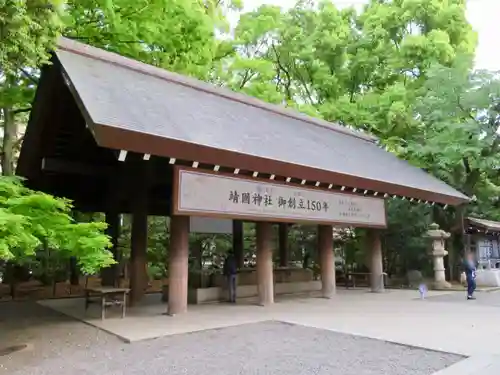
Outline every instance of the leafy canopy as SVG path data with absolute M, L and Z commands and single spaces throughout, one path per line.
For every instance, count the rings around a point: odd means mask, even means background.
M 54 45 L 62 27 L 61 18 L 64 0 L 0 0 L 0 74 L 5 75 L 16 74 L 20 68 L 35 67 L 47 62 L 49 58 L 49 52 Z
M 81 269 L 87 273 L 95 273 L 99 268 L 108 266 L 114 263 L 112 254 L 107 250 L 111 245 L 109 238 L 103 232 L 106 227 L 106 223 L 100 222 L 75 223 L 70 215 L 72 206 L 68 200 L 33 191 L 25 187 L 18 178 L 1 176 L 0 181 L 0 259 L 20 263 L 31 262 L 36 255 L 36 251 L 41 248 L 54 250 L 67 257 L 73 256 L 77 258 Z

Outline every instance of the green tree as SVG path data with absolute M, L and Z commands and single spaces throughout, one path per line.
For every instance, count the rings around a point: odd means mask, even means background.
M 372 0 L 359 15 L 352 9 L 338 10 L 331 1 L 322 1 L 316 6 L 300 0 L 291 10 L 283 11 L 275 7 L 263 6 L 256 11 L 243 16 L 236 30 L 235 40 L 238 58 L 231 57 L 227 62 L 239 74 L 231 74 L 230 87 L 248 90 L 249 86 L 268 87 L 268 92 L 260 92 L 258 96 L 265 99 L 281 93 L 288 104 L 308 113 L 349 126 L 367 130 L 379 136 L 387 144 L 398 143 L 414 129 L 415 123 L 411 109 L 417 90 L 425 80 L 428 69 L 435 63 L 450 65 L 461 55 L 474 53 L 475 35 L 465 17 L 465 2 L 460 0 L 444 2 L 439 0 L 398 0 L 381 2 Z
M 468 207 L 472 210 L 479 208 L 487 201 L 494 202 L 500 191 L 498 185 L 499 181 L 496 169 L 500 162 L 500 138 L 497 132 L 500 126 L 500 80 L 497 74 L 481 71 L 471 71 L 460 63 L 450 67 L 437 65 L 430 69 L 427 80 L 423 86 L 417 101 L 413 108 L 419 119 L 419 132 L 407 140 L 406 147 L 402 147 L 400 151 L 407 158 L 470 196 L 477 195 L 477 202 Z
M 28 67 L 36 67 L 48 61 L 50 56 L 49 52 L 52 48 L 61 30 L 61 17 L 64 1 L 60 0 L 1 0 L 0 5 L 0 40 L 2 47 L 0 51 L 0 71 L 3 76 L 17 75 L 21 69 Z
M 215 82 L 228 87 L 236 91 L 240 91 L 271 103 L 279 103 L 283 101 L 284 97 L 280 91 L 276 90 L 276 85 L 273 81 L 276 77 L 276 72 L 273 61 L 270 57 L 272 45 L 276 36 L 276 30 L 281 28 L 282 15 L 280 7 L 264 5 L 256 11 L 242 14 L 234 32 L 234 40 L 232 40 L 236 53 L 214 63 Z
M 56 252 L 68 259 L 72 256 L 76 258 L 82 271 L 86 273 L 94 273 L 102 267 L 108 266 L 114 263 L 112 254 L 107 250 L 111 245 L 108 237 L 102 233 L 107 225 L 102 222 L 74 222 L 70 214 L 71 210 L 71 205 L 69 201 L 46 194 L 32 191 L 24 187 L 20 181 L 13 177 L 0 177 L 0 219 L 2 223 L 0 239 L 0 259 L 21 264 L 36 261 L 37 251 L 51 251 Z
M 497 169 L 500 162 L 500 139 L 498 132 L 500 125 L 500 79 L 498 74 L 484 71 L 470 71 L 467 59 L 448 67 L 437 64 L 429 69 L 428 78 L 423 85 L 413 109 L 418 122 L 418 132 L 407 138 L 404 145 L 399 150 L 401 155 L 475 199 L 468 205 L 445 211 L 436 207 L 434 211 L 434 218 L 443 228 L 453 233 L 449 258 L 449 269 L 454 268 L 463 247 L 462 232 L 463 217 L 469 214 L 494 220 L 500 220 L 499 207 L 500 181 Z
M 418 270 L 423 272 L 424 274 L 429 273 L 430 259 L 428 254 L 429 242 L 425 237 L 425 233 L 432 221 L 432 208 L 423 204 L 414 204 L 407 201 L 395 200 L 393 199 L 388 202 L 388 228 L 384 231 L 382 239 L 383 243 L 385 262 L 385 271 L 389 275 L 406 276 L 408 270 Z
M 39 67 L 48 61 L 59 34 L 163 68 L 204 79 L 208 79 L 211 73 L 212 62 L 232 53 L 231 44 L 215 36 L 227 30 L 226 11 L 240 7 L 237 1 L 231 2 L 187 0 L 80 0 L 76 1 L 48 0 L 4 0 L 0 5 L 0 31 L 2 48 L 0 52 L 0 121 L 4 131 L 2 153 L 2 171 L 5 176 L 14 174 L 16 154 L 19 147 L 33 96 L 38 81 Z
M 493 217 L 497 216 L 498 194 L 496 129 L 495 80 L 484 73 L 469 74 L 476 37 L 465 17 L 465 0 L 371 0 L 360 14 L 351 9 L 338 10 L 331 1 L 322 1 L 317 6 L 301 0 L 289 11 L 270 5 L 242 15 L 231 39 L 227 32 L 226 11 L 242 6 L 237 2 L 181 0 L 83 0 L 66 2 L 63 35 L 163 68 L 186 74 L 240 91 L 273 103 L 285 104 L 312 115 L 374 133 L 380 137 L 381 144 L 467 193 L 478 198 L 469 210 Z M 36 84 L 37 68 L 41 60 L 24 59 L 10 80 L 2 80 L 2 120 L 10 126 L 3 149 L 17 149 L 17 134 L 26 119 L 24 114 Z M 396 233 L 404 233 L 410 243 L 420 243 L 415 228 L 423 229 L 428 219 L 403 220 L 404 215 L 413 215 L 413 206 L 407 208 L 390 203 L 389 218 L 396 218 L 387 233 L 386 247 L 395 254 L 401 246 Z M 150 223 L 149 263 L 157 264 L 164 258 L 167 239 L 163 218 Z M 297 226 L 290 232 L 299 258 L 305 250 L 315 249 L 315 234 L 306 227 Z M 435 208 L 434 217 L 447 229 L 456 228 L 463 212 Z M 193 242 L 217 243 L 217 248 L 226 248 L 228 238 L 193 236 Z M 254 244 L 254 226 L 249 226 L 244 244 L 248 255 L 252 253 Z M 348 245 L 359 253 L 362 234 L 355 232 Z M 408 259 L 395 262 L 402 265 L 415 257 L 420 245 L 408 246 Z M 21 34 L 9 34 L 11 45 L 23 45 Z M 7 159 L 5 171 L 11 174 L 15 161 L 14 152 Z M 12 226 L 23 225 L 16 216 L 10 216 Z M 11 8 L 22 3 L 10 1 Z
M 63 34 L 68 37 L 136 59 L 143 62 L 173 71 L 194 76 L 203 79 L 207 79 L 212 61 L 218 58 L 219 53 L 227 53 L 224 42 L 216 38 L 216 32 L 221 32 L 227 28 L 222 10 L 224 2 L 191 0 L 82 0 L 74 1 L 68 0 Z M 234 7 L 231 2 L 227 7 Z
M 18 148 L 19 131 L 26 119 L 22 114 L 29 110 L 29 105 L 36 81 L 31 70 L 49 61 L 49 52 L 54 46 L 62 27 L 61 16 L 64 2 L 60 0 L 1 0 L 0 5 L 0 123 L 3 130 L 3 136 L 1 158 L 2 175 L 12 175 L 14 171 L 15 155 Z

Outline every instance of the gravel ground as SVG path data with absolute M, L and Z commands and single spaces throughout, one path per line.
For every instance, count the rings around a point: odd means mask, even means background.
M 64 316 L 50 309 L 41 306 L 33 302 L 0 302 L 0 349 L 19 344 L 27 344 L 28 348 L 20 352 L 7 356 L 0 357 L 0 375 L 11 374 L 16 370 L 31 366 L 41 365 L 47 359 L 65 356 L 69 361 L 75 351 L 92 348 L 120 346 L 124 344 L 115 337 L 95 328 Z M 23 374 L 30 375 L 29 371 Z
M 252 374 L 295 375 L 305 374 L 352 375 L 429 375 L 462 359 L 460 356 L 429 351 L 312 328 L 275 322 L 266 322 L 168 337 L 129 344 L 123 343 L 113 337 L 87 325 L 66 318 L 35 304 L 0 304 L 0 347 L 17 343 L 29 343 L 33 347 L 6 357 L 0 357 L 0 374 L 19 375 L 157 375 L 161 374 L 216 375 Z

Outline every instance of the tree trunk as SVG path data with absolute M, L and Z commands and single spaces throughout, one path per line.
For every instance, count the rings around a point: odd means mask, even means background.
M 464 234 L 463 223 L 465 211 L 465 207 L 464 205 L 456 207 L 455 212 L 455 218 L 453 226 L 452 236 L 448 242 L 448 263 L 449 275 L 450 281 L 458 281 L 458 276 L 455 272 L 459 263 L 460 258 L 463 256 L 464 248 Z
M 16 145 L 18 128 L 15 119 L 15 114 L 11 106 L 6 105 L 6 106 L 2 108 L 3 118 L 3 122 L 2 126 L 3 130 L 2 151 L 1 166 L 3 175 L 14 175 L 14 169 L 15 147 Z M 5 85 L 7 89 L 16 85 L 16 79 L 13 75 L 8 75 L 5 81 Z
M 16 296 L 16 281 L 17 283 L 16 277 L 15 266 L 12 262 L 7 262 L 6 267 L 6 276 L 9 280 L 8 279 L 10 290 L 10 295 L 12 300 L 15 300 Z
M 2 172 L 3 175 L 14 175 L 14 162 L 15 146 L 17 138 L 17 124 L 16 124 L 13 111 L 9 108 L 4 107 L 2 110 L 3 114 L 3 127 L 4 135 L 3 133 L 2 152 L 2 158 L 1 162 Z
M 70 264 L 70 284 L 75 286 L 78 285 L 79 285 L 79 271 L 76 257 L 71 257 L 69 262 Z

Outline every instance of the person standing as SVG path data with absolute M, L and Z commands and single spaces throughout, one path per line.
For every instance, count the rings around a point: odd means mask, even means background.
M 476 288 L 476 268 L 474 256 L 472 252 L 467 252 L 464 262 L 464 271 L 466 276 L 467 288 L 467 300 L 474 300 L 475 298 L 473 294 Z
M 223 272 L 226 279 L 228 288 L 229 296 L 229 302 L 234 303 L 236 302 L 236 284 L 237 270 L 236 259 L 232 250 L 230 252 L 226 258 L 224 264 Z

